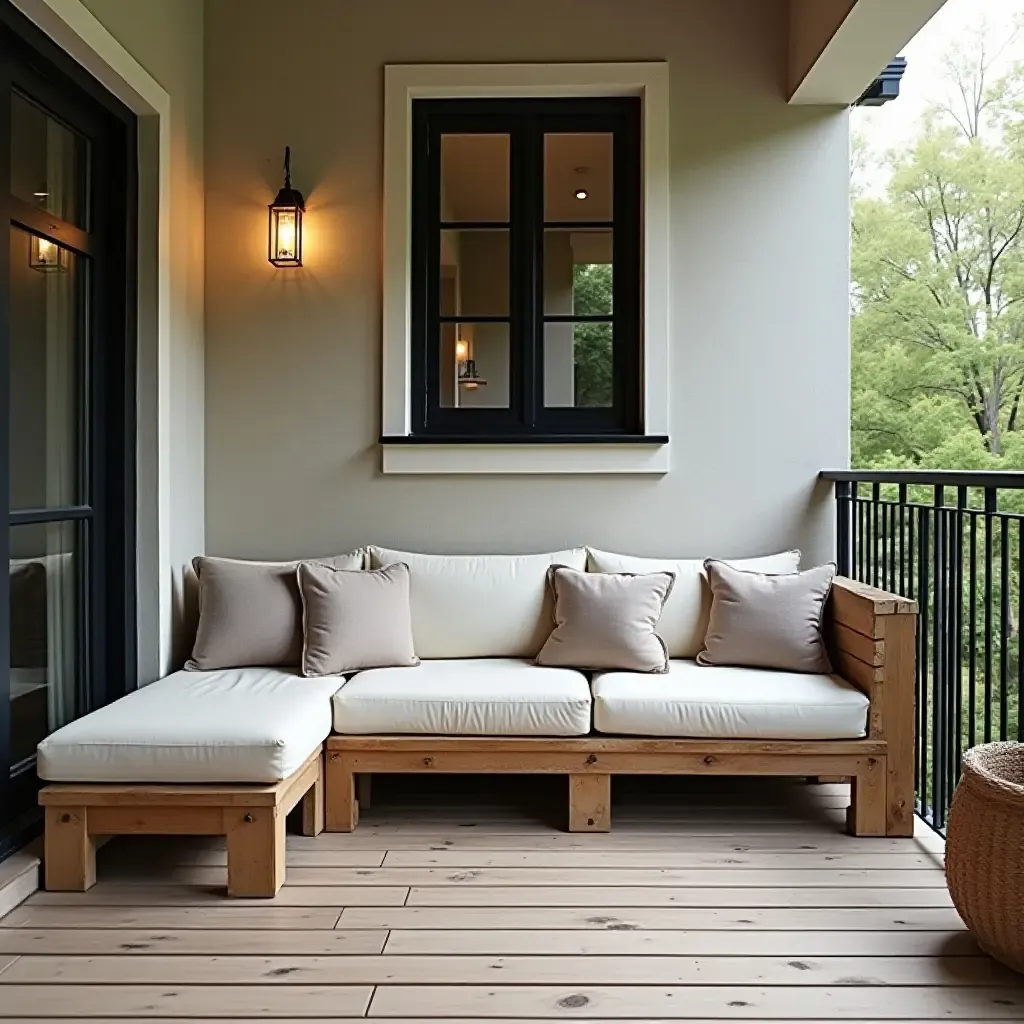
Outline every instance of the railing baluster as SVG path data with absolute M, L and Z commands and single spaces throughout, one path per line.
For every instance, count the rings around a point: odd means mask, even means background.
M 993 552 L 992 523 L 997 506 L 997 496 L 994 488 L 988 486 L 985 490 L 984 546 L 985 550 L 984 615 L 984 742 L 992 742 L 992 676 L 993 672 L 992 641 L 993 568 L 992 564 Z
M 945 789 L 945 756 L 944 743 L 946 732 L 944 690 L 943 686 L 945 671 L 944 642 L 947 625 L 946 620 L 945 567 L 943 563 L 943 554 L 945 547 L 942 513 L 941 508 L 944 501 L 944 489 L 938 485 L 934 491 L 934 534 L 932 556 L 934 599 L 932 645 L 932 690 L 931 695 L 932 717 L 932 734 L 931 739 L 933 786 L 933 813 L 937 828 L 941 827 Z
M 999 684 L 1000 703 L 999 722 L 999 740 L 1008 740 L 1008 684 L 1010 623 L 1009 619 L 1010 597 L 1009 565 L 1010 561 L 1008 520 L 1005 514 L 1000 516 L 1000 657 Z
M 964 526 L 968 500 L 967 488 L 961 485 L 957 490 L 957 512 L 955 518 L 955 544 L 953 557 L 954 573 L 952 584 L 955 596 L 955 619 L 950 638 L 951 658 L 954 669 L 954 686 L 951 700 L 953 717 L 955 725 L 955 743 L 952 753 L 951 775 L 954 784 L 959 777 L 961 760 L 964 747 L 963 724 L 963 632 L 964 598 L 963 590 L 964 578 Z
M 1017 520 L 1017 572 L 1018 576 L 1017 585 L 1018 589 L 1017 620 L 1017 717 L 1016 738 L 1018 742 L 1024 742 L 1024 520 Z
M 873 586 L 879 586 L 879 525 L 880 503 L 880 484 L 876 482 L 872 486 L 871 499 L 872 521 L 872 553 L 871 582 Z
M 973 510 L 970 515 L 969 582 L 969 592 L 968 673 L 969 732 L 968 743 L 972 748 L 977 742 L 977 661 L 976 656 L 977 634 L 977 529 L 978 515 Z
M 918 517 L 918 588 L 919 599 L 918 660 L 918 710 L 919 714 L 918 745 L 920 763 L 918 777 L 918 796 L 921 814 L 927 818 L 931 817 L 928 801 L 929 785 L 928 759 L 930 739 L 929 728 L 928 653 L 929 610 L 928 605 L 929 579 L 928 509 L 922 505 L 917 507 Z

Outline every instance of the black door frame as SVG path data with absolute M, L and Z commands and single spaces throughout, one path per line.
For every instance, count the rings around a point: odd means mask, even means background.
M 93 280 L 87 314 L 87 339 L 91 347 L 80 426 L 89 433 L 88 457 L 84 464 L 82 505 L 10 512 L 9 473 L 10 427 L 9 244 L 0 245 L 0 506 L 8 509 L 8 525 L 0 531 L 0 563 L 10 560 L 10 526 L 55 521 L 78 521 L 86 584 L 80 625 L 86 685 L 80 699 L 85 710 L 106 704 L 135 687 L 137 677 L 136 596 L 136 490 L 137 218 L 138 189 L 136 116 L 8 2 L 0 0 L 0 174 L 8 176 L 10 165 L 10 93 L 15 87 L 92 140 L 88 199 L 93 215 L 87 232 L 42 213 L 11 196 L 9 185 L 0 180 L 0 224 L 18 224 L 89 258 Z M 38 784 L 32 771 L 10 779 L 11 750 L 9 676 L 10 591 L 6 579 L 0 585 L 0 859 L 38 829 L 39 816 L 33 798 Z

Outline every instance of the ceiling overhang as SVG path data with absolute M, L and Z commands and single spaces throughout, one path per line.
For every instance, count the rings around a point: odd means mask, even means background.
M 789 102 L 794 104 L 848 106 L 858 102 L 880 78 L 898 53 L 944 4 L 946 0 L 790 0 Z

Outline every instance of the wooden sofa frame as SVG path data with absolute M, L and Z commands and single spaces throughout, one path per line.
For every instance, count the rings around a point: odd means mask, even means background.
M 227 847 L 227 892 L 235 897 L 272 897 L 279 891 L 285 877 L 285 827 L 287 814 L 302 800 L 302 830 L 304 835 L 317 836 L 324 828 L 323 756 L 319 748 L 290 777 L 271 785 L 171 785 L 49 784 L 40 791 L 39 801 L 45 808 L 44 858 L 45 888 L 51 891 L 86 891 L 96 882 L 96 837 L 132 834 L 179 835 L 224 835 Z
M 851 804 L 847 816 L 848 831 L 859 836 L 912 836 L 914 827 L 914 722 L 917 606 L 914 602 L 842 577 L 835 580 L 827 608 L 825 625 L 837 673 L 869 697 L 868 735 L 865 739 L 830 741 L 788 741 L 621 738 L 603 735 L 550 739 L 331 735 L 325 747 L 326 831 L 351 832 L 359 822 L 358 782 L 372 773 L 552 773 L 569 775 L 568 830 L 575 832 L 601 832 L 611 830 L 611 776 L 615 774 L 688 774 L 847 777 L 851 780 Z

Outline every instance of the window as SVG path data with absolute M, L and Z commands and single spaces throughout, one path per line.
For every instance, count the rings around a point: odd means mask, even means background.
M 669 470 L 670 171 L 669 68 L 665 61 L 627 63 L 386 65 L 385 71 L 383 190 L 383 280 L 380 466 L 385 474 L 661 474 Z M 544 152 L 579 136 L 599 136 L 610 155 L 609 208 L 601 219 L 595 211 L 601 187 L 595 150 L 569 165 L 571 196 L 561 192 L 572 213 L 545 210 Z M 496 249 L 509 266 L 497 293 L 462 289 L 463 275 L 479 273 L 473 246 Z M 461 201 L 468 212 L 458 212 L 440 186 L 446 174 L 476 191 Z M 549 267 L 562 260 L 561 293 L 543 278 L 546 248 Z M 499 173 L 470 173 L 485 159 L 503 170 Z M 493 209 L 483 217 L 472 208 L 486 200 Z
M 641 365 L 641 104 L 638 96 L 573 99 L 423 99 L 412 102 L 411 433 L 442 439 L 624 438 L 642 434 Z

